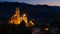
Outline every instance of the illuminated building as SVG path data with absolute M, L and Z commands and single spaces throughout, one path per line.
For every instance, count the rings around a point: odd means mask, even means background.
M 20 19 L 20 12 L 19 8 L 16 8 L 16 12 L 15 13 L 11 18 L 10 23 L 13 24 L 20 24 L 21 20 Z
M 16 25 L 21 23 L 23 19 L 23 21 L 27 24 L 24 26 L 30 26 L 29 23 L 32 25 L 34 24 L 34 23 L 30 21 L 28 22 L 28 19 L 26 14 L 24 12 L 24 15 L 23 13 L 21 17 L 20 12 L 19 6 L 18 8 L 17 7 L 15 13 L 11 18 L 11 20 L 9 20 L 10 25 L 11 24 L 16 24 Z M 31 22 L 32 23 L 30 23 L 30 22 Z

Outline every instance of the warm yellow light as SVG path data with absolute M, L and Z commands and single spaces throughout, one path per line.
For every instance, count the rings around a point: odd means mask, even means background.
M 27 14 L 23 14 L 24 18 L 26 15 Z
M 10 21 L 8 21 L 12 24 L 20 24 L 20 12 L 19 8 L 16 8 L 16 11 L 14 15 L 12 16 Z
M 31 19 L 29 22 L 30 25 L 34 25 L 33 21 Z
M 14 16 L 16 16 L 15 14 Z
M 27 27 L 35 25 L 34 24 L 32 20 L 31 19 L 28 23 L 28 19 L 26 14 L 24 13 L 21 17 L 20 13 L 20 9 L 18 8 L 17 7 L 15 13 L 11 18 L 11 20 L 9 20 L 9 24 L 16 24 L 17 25 L 21 23 L 23 19 L 23 21 L 27 24 L 25 26 Z
M 46 31 L 48 31 L 48 28 L 45 28 Z

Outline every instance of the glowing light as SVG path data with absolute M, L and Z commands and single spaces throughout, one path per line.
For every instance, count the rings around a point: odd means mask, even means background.
M 15 14 L 14 16 L 16 16 Z
M 20 11 L 19 8 L 16 8 L 16 12 L 15 13 L 11 18 L 10 23 L 13 24 L 20 24 L 20 13 L 19 15 Z
M 26 15 L 27 14 L 23 14 L 24 18 Z
M 24 26 L 29 27 L 31 24 L 31 26 L 35 24 L 31 21 L 33 20 L 30 20 L 28 23 L 28 19 L 26 14 L 24 13 L 21 17 L 20 13 L 20 9 L 18 8 L 20 7 L 16 8 L 15 14 L 11 17 L 11 20 L 9 20 L 9 24 L 16 24 L 16 25 L 21 23 L 23 19 L 23 21 L 27 24 Z
M 29 22 L 30 25 L 34 25 L 33 21 L 31 19 Z
M 46 31 L 48 31 L 48 28 L 45 28 Z

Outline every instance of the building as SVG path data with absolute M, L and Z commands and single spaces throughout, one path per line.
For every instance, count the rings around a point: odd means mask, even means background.
M 20 11 L 19 7 L 17 7 L 14 15 L 13 14 L 10 21 L 9 19 L 9 23 L 12 24 L 16 24 L 16 25 L 21 23 L 23 19 L 23 21 L 27 24 L 24 26 L 28 26 L 33 25 L 34 23 L 32 21 L 29 21 L 28 23 L 28 19 L 26 14 L 25 13 L 21 15 L 20 16 Z M 31 24 L 30 25 L 29 24 L 29 23 Z M 31 23 L 30 22 L 31 22 L 33 23 Z

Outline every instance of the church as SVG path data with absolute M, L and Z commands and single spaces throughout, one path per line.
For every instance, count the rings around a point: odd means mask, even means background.
M 20 8 L 18 6 L 15 11 L 14 15 L 12 15 L 11 19 L 9 21 L 10 24 L 16 24 L 17 25 L 21 23 L 23 19 L 23 21 L 27 24 L 24 26 L 29 26 L 34 25 L 33 21 L 31 19 L 28 23 L 28 19 L 26 13 L 22 13 L 24 14 L 20 15 Z

